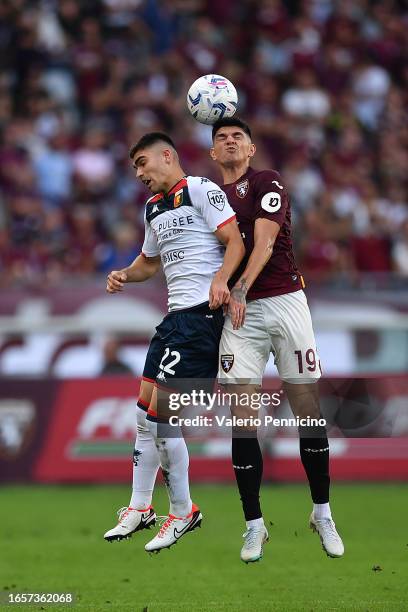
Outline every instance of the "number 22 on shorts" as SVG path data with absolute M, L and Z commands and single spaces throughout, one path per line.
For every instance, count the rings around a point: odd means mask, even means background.
M 159 365 L 159 369 L 170 375 L 174 375 L 175 371 L 172 367 L 180 362 L 181 358 L 180 353 L 175 350 L 170 351 L 170 349 L 166 348 L 163 356 Z M 164 364 L 168 357 L 173 358 L 166 364 Z

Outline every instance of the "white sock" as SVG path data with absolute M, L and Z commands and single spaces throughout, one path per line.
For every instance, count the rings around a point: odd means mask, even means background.
M 170 508 L 169 513 L 179 518 L 187 516 L 192 510 L 192 502 L 190 497 L 188 471 L 189 463 L 189 457 L 186 444 L 180 429 L 171 428 L 173 435 L 179 437 L 158 437 L 157 423 L 151 421 L 147 421 L 148 426 L 155 439 L 157 449 L 159 453 L 160 461 L 170 502 Z M 159 434 L 162 427 L 167 427 L 164 425 L 159 425 Z
M 262 517 L 255 519 L 247 521 L 246 522 L 246 526 L 248 530 L 251 527 L 259 527 L 264 526 L 264 521 L 263 517 Z
M 313 504 L 313 512 L 315 519 L 319 520 L 324 519 L 331 519 L 332 517 L 331 513 L 330 504 L 328 503 L 324 503 L 322 504 Z
M 146 424 L 146 412 L 137 406 L 137 434 L 135 442 L 133 462 L 133 475 L 132 494 L 129 506 L 136 509 L 145 509 L 151 505 L 153 491 L 157 473 L 160 463 L 159 455 L 152 434 Z

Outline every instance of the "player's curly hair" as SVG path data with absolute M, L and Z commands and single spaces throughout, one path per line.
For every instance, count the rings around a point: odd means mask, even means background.
M 233 116 L 234 117 L 228 117 L 219 119 L 213 124 L 212 133 L 212 140 L 214 141 L 215 136 L 218 130 L 224 127 L 238 127 L 242 129 L 249 137 L 252 141 L 252 136 L 251 131 L 247 123 L 246 123 L 237 117 Z

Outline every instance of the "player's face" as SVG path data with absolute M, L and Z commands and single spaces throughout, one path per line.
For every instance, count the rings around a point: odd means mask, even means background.
M 153 194 L 163 191 L 168 181 L 168 177 L 170 165 L 171 152 L 158 144 L 137 152 L 133 159 L 132 165 L 136 172 L 137 178 L 141 180 Z
M 216 133 L 210 154 L 213 160 L 217 162 L 222 166 L 234 166 L 247 163 L 253 156 L 256 149 L 250 138 L 241 128 L 233 126 L 228 126 L 219 129 Z

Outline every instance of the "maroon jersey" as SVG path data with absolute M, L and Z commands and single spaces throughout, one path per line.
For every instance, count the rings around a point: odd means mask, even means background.
M 223 188 L 236 215 L 240 230 L 246 249 L 246 254 L 239 268 L 231 280 L 232 286 L 238 279 L 245 269 L 250 255 L 254 247 L 254 228 L 256 219 L 261 218 L 272 220 L 279 224 L 280 229 L 275 242 L 272 255 L 248 292 L 247 296 L 248 300 L 280 295 L 296 291 L 304 287 L 303 279 L 296 265 L 292 248 L 291 227 L 291 212 L 288 194 L 282 183 L 281 177 L 276 171 L 270 170 L 258 171 L 248 167 L 248 171 L 234 183 L 224 185 Z

